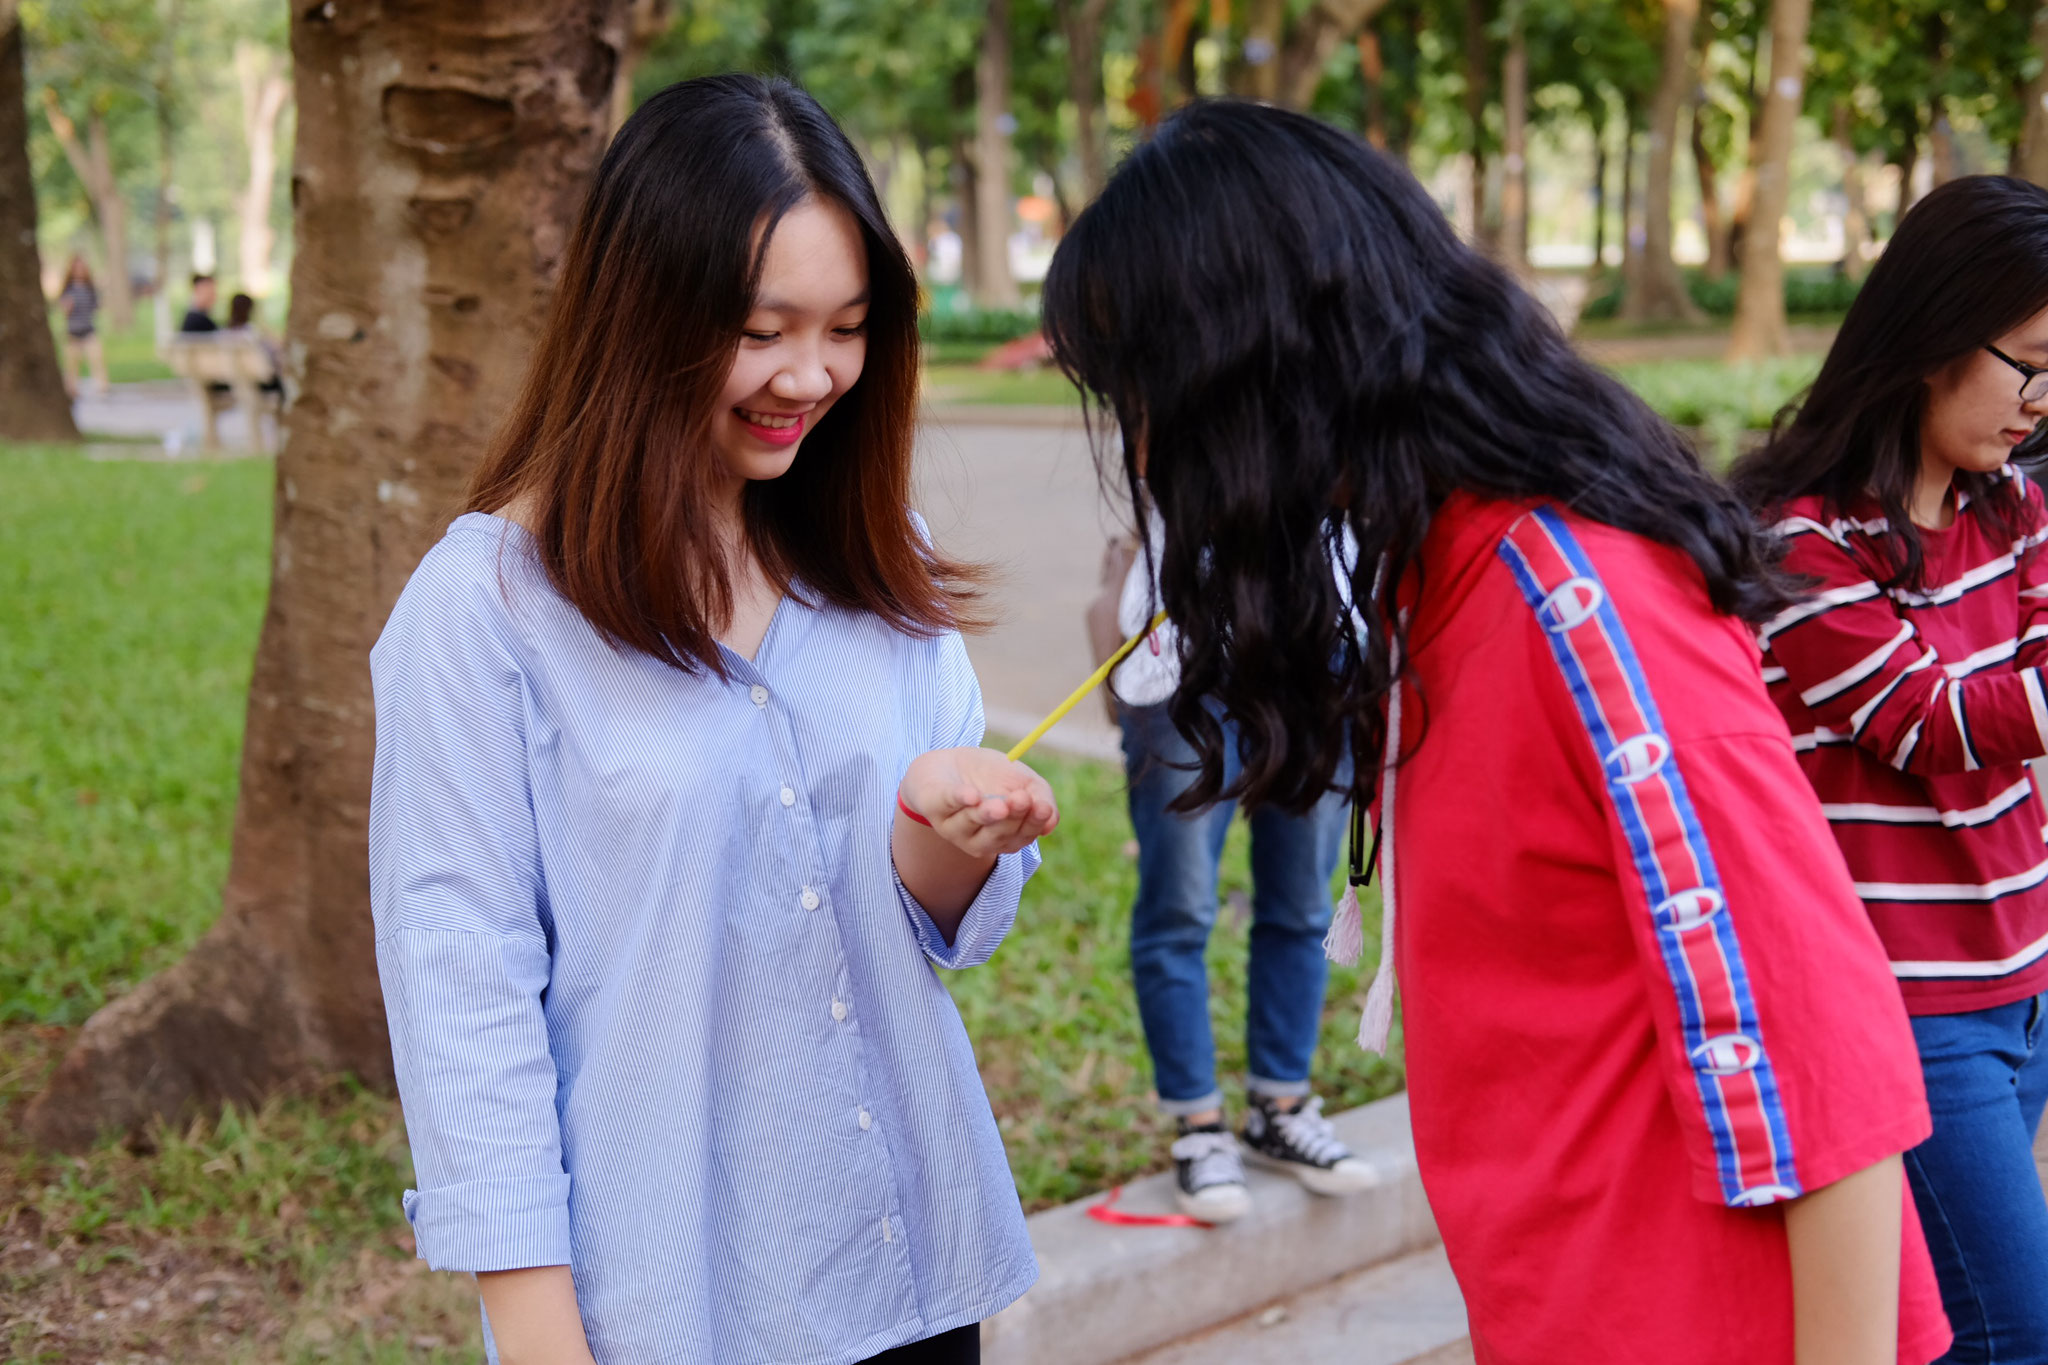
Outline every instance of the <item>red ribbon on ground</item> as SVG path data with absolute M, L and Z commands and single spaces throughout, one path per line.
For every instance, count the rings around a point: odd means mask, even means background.
M 1115 1207 L 1124 1188 L 1120 1185 L 1112 1188 L 1101 1202 L 1086 1208 L 1087 1216 L 1097 1221 L 1116 1226 L 1143 1226 L 1211 1228 L 1212 1224 L 1185 1214 L 1171 1214 L 1151 1215 L 1126 1212 Z

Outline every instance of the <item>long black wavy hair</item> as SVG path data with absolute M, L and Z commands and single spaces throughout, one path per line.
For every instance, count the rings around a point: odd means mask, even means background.
M 1089 394 L 1099 462 L 1108 478 L 1110 427 L 1122 430 L 1122 473 L 1135 501 L 1149 496 L 1167 527 L 1159 566 L 1163 606 L 1178 628 L 1181 681 L 1168 713 L 1200 759 L 1182 810 L 1227 797 L 1304 811 L 1333 786 L 1347 738 L 1362 790 L 1380 767 L 1396 587 L 1412 569 L 1437 509 L 1456 489 L 1496 498 L 1542 498 L 1682 550 L 1698 564 L 1717 610 L 1761 622 L 1790 600 L 1747 510 L 1704 470 L 1687 442 L 1617 381 L 1578 357 L 1546 312 L 1499 267 L 1460 243 L 1441 212 L 1406 170 L 1353 137 L 1303 115 L 1234 100 L 1186 107 L 1127 159 L 1098 200 L 1079 216 L 1055 256 L 1044 290 L 1045 333 L 1059 365 Z M 1348 528 L 1357 545 L 1351 589 L 1366 628 L 1354 631 L 1329 565 Z M 1224 733 L 1202 698 L 1215 696 L 1240 732 L 1243 776 L 1224 786 Z
M 1888 526 L 1876 541 L 1887 562 L 1874 566 L 1886 586 L 1917 590 L 1923 586 L 1924 545 L 1907 511 L 1921 468 L 1920 436 L 1930 376 L 2003 336 L 2048 306 L 2048 189 L 2013 177 L 1981 175 L 1959 178 L 1934 189 L 1907 212 L 1855 299 L 1809 392 L 1779 415 L 1771 442 L 1737 463 L 1730 480 L 1750 505 L 1768 517 L 1795 497 L 1819 495 L 1830 518 L 1874 502 Z M 1957 471 L 1953 486 L 1969 498 L 1969 512 L 2004 540 L 2018 537 L 2025 515 L 2018 486 L 2008 478 Z M 2015 451 L 2015 460 L 2029 462 L 2048 452 L 2048 429 L 2039 429 Z

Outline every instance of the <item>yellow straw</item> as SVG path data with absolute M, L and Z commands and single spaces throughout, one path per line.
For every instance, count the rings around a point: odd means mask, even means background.
M 1161 610 L 1144 629 L 1126 641 L 1063 701 L 1006 754 L 1013 762 L 1030 750 L 1049 730 L 1107 678 L 1112 671 L 1131 653 L 1140 642 L 1164 623 L 1167 614 Z

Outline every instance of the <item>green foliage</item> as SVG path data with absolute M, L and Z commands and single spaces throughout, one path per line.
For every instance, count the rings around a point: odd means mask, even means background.
M 1037 310 L 966 309 L 957 311 L 929 310 L 919 318 L 919 332 L 928 342 L 969 342 L 997 344 L 1036 332 L 1041 322 Z
M 197 465 L 91 462 L 68 450 L 0 449 L 0 658 L 0 881 L 0 1021 L 78 1022 L 109 995 L 174 960 L 217 914 L 226 858 L 244 701 L 268 572 L 270 465 L 255 461 Z
M 1725 464 L 1741 446 L 1745 434 L 1768 430 L 1779 411 L 1802 394 L 1819 370 L 1820 356 L 1796 356 L 1732 366 L 1717 361 L 1695 360 L 1657 361 L 1616 366 L 1614 372 L 1658 413 L 1675 424 L 1699 430 L 1715 463 Z
M 1787 315 L 1809 318 L 1838 317 L 1845 313 L 1857 294 L 1861 283 L 1831 266 L 1789 266 L 1783 275 Z M 1694 268 L 1683 271 L 1688 292 L 1697 305 L 1711 317 L 1729 318 L 1734 314 L 1740 278 L 1732 272 L 1717 280 Z M 1608 271 L 1594 286 L 1580 316 L 1589 321 L 1603 321 L 1618 316 L 1624 287 L 1619 272 Z

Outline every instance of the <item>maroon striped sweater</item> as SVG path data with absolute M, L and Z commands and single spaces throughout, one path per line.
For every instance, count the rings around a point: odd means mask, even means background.
M 1994 1007 L 2048 989 L 2048 832 L 2028 761 L 2048 754 L 2048 708 L 2041 671 L 2048 660 L 2048 514 L 2040 489 L 2014 470 L 2026 496 L 2026 533 L 2016 541 L 2000 539 L 1964 504 L 1947 530 L 1921 530 L 1926 562 L 1921 591 L 1880 589 L 1875 538 L 1885 527 L 1875 508 L 1832 517 L 1816 498 L 1792 502 L 1775 530 L 1788 541 L 1787 568 L 1818 581 L 1811 597 L 1781 614 L 1761 631 L 1765 680 L 1790 726 L 1800 765 L 1817 792 L 1913 1014 L 1942 1014 Z

